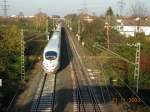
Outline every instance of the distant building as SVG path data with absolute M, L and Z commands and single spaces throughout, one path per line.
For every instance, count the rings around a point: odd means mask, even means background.
M 52 18 L 55 19 L 59 19 L 61 17 L 58 15 L 52 15 Z
M 15 18 L 18 16 L 16 15 L 12 15 L 9 17 Z
M 131 36 L 135 36 L 135 32 L 136 33 L 140 32 L 141 33 L 143 32 L 146 36 L 150 36 L 150 17 L 146 17 L 141 19 L 142 18 L 136 18 L 128 17 L 130 18 L 125 17 L 127 18 L 118 18 L 117 20 L 117 24 L 116 28 L 119 32 L 127 37 Z
M 24 19 L 28 18 L 26 19 L 30 18 L 34 18 L 36 16 L 26 16 L 14 15 L 9 16 L 12 18 L 21 19 L 26 18 Z
M 89 22 L 90 23 L 94 21 L 92 20 L 94 20 L 92 16 L 88 15 L 87 15 L 83 17 L 83 20 Z
M 27 18 L 34 18 L 36 16 L 27 16 Z

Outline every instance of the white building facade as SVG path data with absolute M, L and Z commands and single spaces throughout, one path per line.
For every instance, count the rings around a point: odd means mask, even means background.
M 117 22 L 118 24 L 116 28 L 119 32 L 127 37 L 131 36 L 135 36 L 135 33 L 139 32 L 143 33 L 142 32 L 147 36 L 150 36 L 150 21 L 146 20 L 142 20 L 142 21 L 139 26 L 138 23 L 137 19 L 127 20 L 129 19 L 124 20 L 118 19 Z

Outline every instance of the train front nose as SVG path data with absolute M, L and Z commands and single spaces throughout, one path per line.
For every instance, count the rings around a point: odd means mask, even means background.
M 57 68 L 57 64 L 55 63 L 51 63 L 53 62 L 49 63 L 51 62 L 43 62 L 43 67 L 46 72 L 55 72 Z

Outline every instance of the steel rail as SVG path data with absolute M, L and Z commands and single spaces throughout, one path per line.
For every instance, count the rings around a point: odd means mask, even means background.
M 88 86 L 91 86 L 89 82 L 89 81 L 85 75 L 85 71 L 83 70 L 85 70 L 81 61 L 81 58 L 78 53 L 73 42 L 73 40 L 69 39 L 69 36 L 67 41 L 69 42 L 70 40 L 71 46 L 72 44 L 71 48 L 73 52 L 73 54 L 75 58 L 74 57 L 74 61 L 73 65 L 75 74 L 73 75 L 75 75 L 78 89 L 78 91 L 80 94 L 79 93 L 80 103 L 82 99 L 83 100 L 82 102 L 84 103 L 83 95 L 82 96 L 83 90 L 81 89 L 81 85 L 78 76 L 80 75 L 86 79 L 85 83 L 89 85 L 86 87 L 87 91 L 87 93 L 90 99 L 88 100 L 92 101 L 93 108 L 93 112 L 102 112 L 99 105 L 97 96 L 93 89 L 92 89 Z M 85 103 L 84 106 L 84 111 L 86 112 L 86 110 Z M 67 34 L 69 34 L 68 31 Z M 76 73 L 77 71 L 78 73 L 78 74 Z M 76 67 L 74 66 L 77 65 Z M 76 68 L 77 70 L 74 69 Z M 80 109 L 80 106 L 79 107 Z
M 54 111 L 55 95 L 55 81 L 56 79 L 55 74 L 44 74 L 44 78 L 45 79 L 41 80 L 36 96 L 35 100 L 34 100 L 32 105 L 31 112 L 48 112 L 46 111 L 52 112 Z M 53 86 L 50 86 L 51 85 Z

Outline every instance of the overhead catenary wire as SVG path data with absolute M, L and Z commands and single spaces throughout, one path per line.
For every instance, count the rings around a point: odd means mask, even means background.
M 100 64 L 100 67 L 102 71 L 102 75 L 104 76 L 105 84 L 106 82 L 106 75 L 105 77 L 106 70 L 105 72 L 104 68 L 102 64 Z M 119 91 L 115 88 L 112 86 L 112 87 L 117 93 L 120 97 L 122 102 L 123 101 L 124 101 L 123 98 L 123 97 Z M 126 105 L 129 106 L 129 103 L 127 102 L 124 103 L 128 104 Z M 110 92 L 108 88 L 107 86 L 107 88 L 110 95 Z M 122 109 L 122 111 L 123 111 L 123 110 Z
M 98 47 L 100 47 L 109 52 L 115 55 L 121 59 L 127 62 L 128 63 L 133 64 L 131 65 L 135 65 L 135 63 L 130 61 L 122 56 L 104 47 L 101 45 L 97 44 L 92 46 L 98 49 L 101 49 Z
M 119 80 L 123 82 L 130 90 L 135 96 L 136 94 L 136 98 L 137 96 L 147 108 L 149 110 L 150 110 L 150 106 L 149 108 L 148 104 L 145 103 L 144 100 L 141 99 L 138 94 L 131 89 L 128 85 L 128 84 L 123 81 L 123 80 L 119 78 Z
M 38 39 L 40 37 L 44 35 L 45 35 L 47 34 L 42 34 L 38 36 L 35 37 L 37 38 L 34 37 L 30 39 L 26 40 L 26 42 L 35 41 L 37 41 L 33 39 Z M 36 40 L 39 41 L 41 40 Z M 43 41 L 42 39 L 41 41 Z M 46 39 L 45 41 L 47 41 Z
M 150 107 L 147 105 L 149 104 L 147 104 L 138 96 L 136 92 L 135 92 L 129 87 L 127 83 L 125 83 L 120 77 L 119 80 L 124 83 L 127 87 L 135 96 L 141 100 L 141 101 L 147 108 L 148 109 L 150 110 Z M 117 92 L 118 94 L 119 92 L 119 96 L 121 97 L 121 100 L 123 98 L 120 92 L 113 87 Z M 103 71 L 104 74 L 105 74 L 105 72 L 103 66 L 101 64 L 101 67 Z M 126 103 L 128 106 L 130 105 L 126 102 Z M 105 75 L 104 75 L 104 76 L 105 76 Z
M 35 37 L 37 38 L 34 37 L 28 40 L 25 41 L 27 42 L 25 42 L 24 37 L 24 31 L 25 30 L 21 29 L 21 80 L 24 84 L 25 82 L 25 78 L 26 80 L 25 76 L 26 72 L 25 74 L 25 43 L 26 43 L 32 41 L 34 40 L 32 39 L 36 39 L 46 34 L 42 34 L 38 36 Z M 33 64 L 32 62 L 31 67 Z
M 136 80 L 136 91 L 138 94 L 139 86 L 139 74 L 140 72 L 139 73 L 140 69 L 140 52 L 141 46 L 140 48 L 141 44 L 139 43 L 133 44 L 129 44 L 127 43 L 126 45 L 131 47 L 135 46 L 133 47 L 136 47 L 136 58 L 135 56 L 136 60 L 135 58 L 135 63 L 132 62 L 118 54 L 104 47 L 97 43 L 94 45 L 92 46 L 94 47 L 98 48 L 96 47 L 101 47 L 112 54 L 117 55 L 117 57 L 118 57 L 123 60 L 129 63 L 134 65 L 135 66 L 134 75 L 134 80 Z
M 119 80 L 125 84 L 133 94 L 137 96 L 137 98 L 139 98 L 146 107 L 150 110 L 150 107 L 139 97 L 137 93 L 132 90 L 128 85 L 129 84 L 126 84 L 123 80 L 119 78 Z M 104 48 L 108 50 L 107 48 L 106 48 L 102 46 L 102 48 Z M 110 50 L 108 51 L 111 51 L 112 54 L 112 51 Z M 114 52 L 113 53 L 114 55 Z M 115 52 L 115 54 L 116 54 L 116 53 Z M 118 56 L 118 55 L 117 54 L 117 56 Z M 120 55 L 119 54 L 119 56 L 120 56 Z M 121 95 L 121 94 L 120 93 L 120 95 Z

